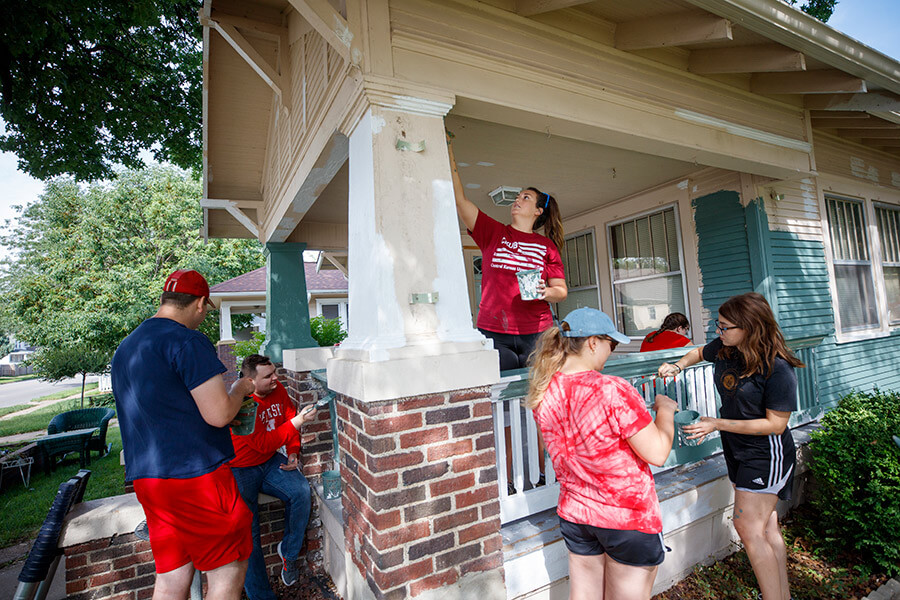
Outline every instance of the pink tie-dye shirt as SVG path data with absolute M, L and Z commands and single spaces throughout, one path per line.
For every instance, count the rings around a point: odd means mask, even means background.
M 654 534 L 662 530 L 660 510 L 650 466 L 632 450 L 626 440 L 648 425 L 652 421 L 643 399 L 627 381 L 618 377 L 604 375 L 594 370 L 570 374 L 556 373 L 551 380 L 540 405 L 534 412 L 561 488 L 557 511 L 559 516 L 571 522 L 616 530 L 634 530 Z

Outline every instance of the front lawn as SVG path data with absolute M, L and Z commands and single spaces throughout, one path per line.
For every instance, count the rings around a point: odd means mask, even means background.
M 50 405 L 23 415 L 0 420 L 0 437 L 23 433 L 38 431 L 45 431 L 50 421 L 55 415 L 67 411 L 81 408 L 80 397 Z M 72 393 L 67 391 L 58 393 L 39 399 L 41 401 L 67 397 Z M 85 398 L 85 408 L 90 405 L 88 397 Z M 29 407 L 19 405 L 20 409 Z
M 20 480 L 0 495 L 0 549 L 21 541 L 34 539 L 44 520 L 56 494 L 59 485 L 77 473 L 79 469 L 78 453 L 72 453 L 49 475 L 33 469 L 29 488 L 25 488 Z M 98 459 L 95 452 L 88 468 L 92 472 L 86 488 L 84 500 L 89 500 L 124 494 L 124 467 L 120 465 L 119 457 L 122 446 L 120 428 L 110 426 L 107 433 L 107 442 L 112 443 L 110 454 Z

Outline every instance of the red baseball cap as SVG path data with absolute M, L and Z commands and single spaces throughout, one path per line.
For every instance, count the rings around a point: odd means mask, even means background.
M 167 279 L 164 286 L 164 291 L 171 292 L 181 293 L 204 298 L 209 305 L 214 307 L 213 303 L 210 299 L 210 291 L 208 283 L 202 275 L 195 270 L 187 270 L 183 269 L 174 271 Z

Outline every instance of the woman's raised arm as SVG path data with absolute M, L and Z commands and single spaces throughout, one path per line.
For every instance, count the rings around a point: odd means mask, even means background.
M 448 151 L 450 159 L 450 163 L 455 200 L 458 214 L 464 224 L 470 231 L 474 229 L 479 210 L 476 205 L 466 198 L 463 185 L 460 178 L 451 143 L 448 134 Z

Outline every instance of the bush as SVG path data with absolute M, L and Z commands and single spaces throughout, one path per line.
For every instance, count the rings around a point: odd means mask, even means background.
M 236 363 L 239 369 L 244 358 L 253 354 L 258 354 L 261 346 L 265 339 L 265 332 L 254 332 L 250 340 L 235 342 L 233 348 L 233 352 L 236 359 Z
M 823 417 L 821 429 L 813 433 L 809 447 L 812 455 L 811 466 L 817 485 L 812 502 L 821 517 L 820 533 L 823 549 L 831 553 L 855 551 L 872 566 L 891 574 L 900 572 L 900 462 L 900 450 L 892 440 L 892 434 L 900 434 L 900 393 L 876 390 L 869 393 L 855 392 L 841 399 L 837 407 Z
M 344 340 L 348 334 L 341 328 L 341 324 L 339 318 L 330 319 L 320 316 L 310 318 L 310 327 L 312 336 L 320 346 L 333 346 Z

